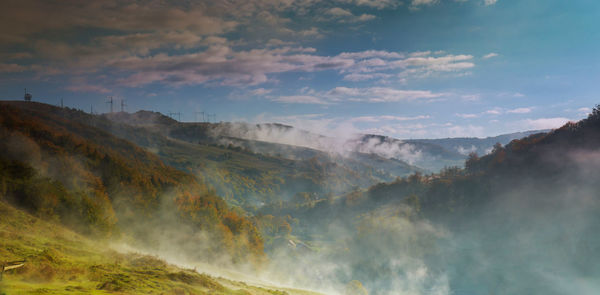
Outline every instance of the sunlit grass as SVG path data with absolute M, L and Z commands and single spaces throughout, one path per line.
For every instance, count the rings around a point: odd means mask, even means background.
M 105 241 L 93 241 L 77 234 L 54 223 L 41 220 L 0 201 L 0 260 L 5 261 L 26 260 L 26 266 L 6 272 L 0 285 L 0 294 L 176 294 L 310 294 L 304 292 L 298 293 L 293 290 L 277 290 L 254 286 L 221 278 L 217 278 L 188 269 L 179 268 L 153 256 L 132 253 L 123 254 L 110 249 Z

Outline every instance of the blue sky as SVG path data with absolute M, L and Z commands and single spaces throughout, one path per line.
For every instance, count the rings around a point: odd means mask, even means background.
M 487 136 L 517 131 L 558 127 L 566 121 L 582 119 L 598 101 L 596 97 L 600 72 L 600 2 L 588 0 L 571 1 L 551 0 L 405 0 L 343 0 L 325 1 L 303 0 L 188 1 L 182 2 L 137 1 L 16 1 L 3 1 L 0 17 L 0 99 L 21 99 L 26 86 L 36 100 L 58 105 L 61 97 L 66 105 L 88 111 L 107 112 L 106 96 L 114 96 L 116 101 L 125 100 L 129 112 L 144 109 L 164 112 L 182 112 L 182 121 L 195 121 L 197 112 L 216 113 L 217 120 L 285 123 L 329 135 L 367 132 L 402 138 L 431 138 L 465 136 Z

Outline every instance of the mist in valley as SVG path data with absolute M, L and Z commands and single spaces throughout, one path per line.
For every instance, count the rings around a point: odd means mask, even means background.
M 600 294 L 600 107 L 597 103 L 599 2 L 547 0 L 346 0 L 324 1 L 291 0 L 161 1 L 156 0 L 82 1 L 7 0 L 0 4 L 0 294 L 70 294 L 361 295 Z

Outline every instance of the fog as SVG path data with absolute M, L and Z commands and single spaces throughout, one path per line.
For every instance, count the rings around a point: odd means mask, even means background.
M 246 123 L 226 123 L 217 125 L 210 131 L 214 137 L 227 136 L 251 140 L 255 140 L 288 145 L 304 147 L 313 149 L 336 155 L 347 156 L 355 152 L 374 154 L 387 158 L 395 158 L 406 162 L 412 164 L 423 157 L 423 153 L 413 145 L 403 142 L 399 140 L 381 136 L 367 136 L 350 131 L 336 130 L 328 131 L 333 135 L 329 136 L 321 135 L 293 127 L 279 124 L 258 124 L 254 125 Z
M 402 205 L 392 203 L 329 223 L 331 219 L 323 215 L 323 224 L 314 219 L 307 221 L 311 226 L 312 250 L 306 251 L 288 245 L 279 247 L 272 253 L 270 269 L 277 279 L 296 286 L 307 286 L 333 294 L 343 294 L 346 286 L 351 280 L 359 280 L 370 294 L 596 294 L 600 288 L 600 266 L 597 254 L 600 249 L 600 239 L 596 233 L 600 230 L 599 203 L 597 189 L 597 165 L 600 159 L 596 151 L 588 152 L 578 151 L 557 159 L 547 157 L 543 160 L 563 170 L 552 177 L 531 175 L 518 179 L 508 177 L 496 183 L 491 195 L 478 197 L 487 198 L 484 204 L 468 214 L 429 217 Z
M 236 208 L 230 209 L 260 228 L 260 219 L 268 213 L 289 221 L 291 231 L 261 232 L 266 248 L 264 257 L 249 256 L 249 238 L 245 232 L 221 231 L 210 227 L 202 214 L 216 219 L 221 212 L 203 212 L 186 220 L 188 214 L 208 208 L 208 204 L 200 203 L 189 211 L 181 210 L 177 201 L 185 187 L 170 188 L 157 195 L 152 214 L 134 214 L 130 202 L 139 196 L 118 183 L 97 194 L 93 183 L 97 180 L 84 158 L 65 154 L 51 154 L 35 141 L 21 133 L 0 129 L 1 146 L 5 157 L 32 165 L 41 177 L 62 183 L 66 187 L 95 197 L 104 202 L 107 194 L 112 202 L 96 203 L 108 213 L 119 215 L 118 225 L 122 231 L 108 237 L 116 249 L 157 255 L 172 263 L 210 274 L 261 285 L 294 287 L 335 295 L 366 294 L 378 295 L 407 294 L 597 294 L 600 289 L 600 235 L 600 200 L 598 196 L 600 153 L 591 143 L 579 146 L 556 134 L 545 144 L 527 151 L 525 142 L 515 143 L 512 148 L 499 148 L 483 159 L 479 171 L 457 169 L 431 176 L 416 175 L 390 183 L 383 197 L 376 195 L 375 191 L 356 187 L 335 195 L 322 192 L 308 194 L 308 199 L 280 199 L 279 207 L 268 204 L 254 212 Z M 374 136 L 337 140 L 278 125 L 261 125 L 253 127 L 224 124 L 215 127 L 231 129 L 212 131 L 246 139 L 276 141 L 344 154 L 351 152 L 375 153 L 387 157 L 403 157 L 408 161 L 422 159 L 421 151 L 395 140 Z M 337 181 L 342 176 L 331 173 L 318 180 L 325 183 Z M 298 192 L 309 192 L 310 188 L 298 188 Z M 69 225 L 70 217 L 59 221 Z

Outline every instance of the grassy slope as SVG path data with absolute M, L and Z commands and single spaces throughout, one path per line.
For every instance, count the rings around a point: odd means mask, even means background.
M 135 254 L 122 254 L 109 249 L 105 242 L 92 241 L 53 223 L 44 221 L 0 201 L 0 261 L 27 260 L 25 267 L 8 271 L 0 284 L 0 294 L 181 294 L 315 294 L 306 291 L 258 287 L 221 278 L 216 278 L 190 270 L 176 267 L 154 257 Z

